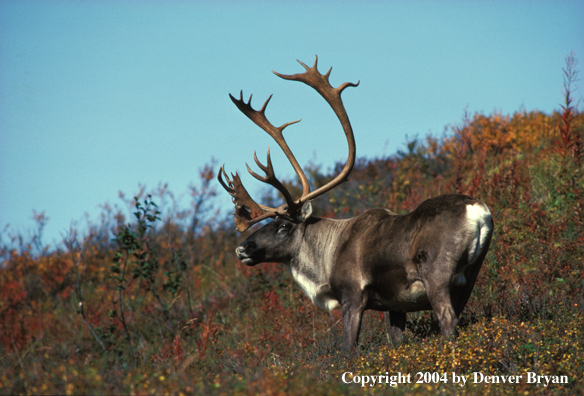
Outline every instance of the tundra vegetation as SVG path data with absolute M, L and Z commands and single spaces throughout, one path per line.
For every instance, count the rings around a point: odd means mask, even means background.
M 572 98 L 577 78 L 575 57 L 567 57 L 562 106 L 553 114 L 522 110 L 508 116 L 500 113 L 467 115 L 442 135 L 407 140 L 405 149 L 383 158 L 358 158 L 349 180 L 313 203 L 316 216 L 345 219 L 377 206 L 406 214 L 426 198 L 452 192 L 472 195 L 488 205 L 495 221 L 493 239 L 472 295 L 460 319 L 457 339 L 444 339 L 432 311 L 409 314 L 402 344 L 391 345 L 387 314 L 366 310 L 356 354 L 342 355 L 343 335 L 340 310 L 330 313 L 311 304 L 282 265 L 264 264 L 251 268 L 238 262 L 234 249 L 253 228 L 240 236 L 234 229 L 232 216 L 218 207 L 214 162 L 205 166 L 185 196 L 176 196 L 163 185 L 150 192 L 142 187 L 132 200 L 121 194 L 119 205 L 104 205 L 99 219 L 71 227 L 58 247 L 43 244 L 42 231 L 48 217 L 35 212 L 37 228 L 30 236 L 3 230 L 0 243 L 0 394 L 362 394 L 360 384 L 343 382 L 343 373 L 364 376 L 411 374 L 412 384 L 399 384 L 392 390 L 399 394 L 434 394 L 438 392 L 474 394 L 575 394 L 584 393 L 584 150 L 584 116 Z M 310 164 L 304 168 L 311 186 L 320 187 L 341 170 Z M 417 372 L 469 376 L 465 386 L 444 382 L 416 384 Z M 283 183 L 292 194 L 299 195 L 302 187 L 294 180 Z M 370 393 L 386 394 L 389 384 L 367 387 Z M 539 385 L 525 381 L 532 375 L 547 376 Z M 277 202 L 277 196 L 266 190 L 263 202 Z M 499 380 L 473 384 L 473 376 Z M 552 376 L 567 376 L 568 383 L 554 383 Z M 521 376 L 523 381 L 498 381 Z

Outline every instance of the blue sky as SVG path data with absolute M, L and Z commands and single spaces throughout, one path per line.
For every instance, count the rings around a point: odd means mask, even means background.
M 441 135 L 447 125 L 460 123 L 466 106 L 469 112 L 510 114 L 521 109 L 551 112 L 561 103 L 562 66 L 571 50 L 582 63 L 584 46 L 584 1 L 313 1 L 287 2 L 249 1 L 2 1 L 0 8 L 0 230 L 25 233 L 33 227 L 32 213 L 44 212 L 49 219 L 45 231 L 45 242 L 57 242 L 73 221 L 97 217 L 100 203 L 117 203 L 119 190 L 130 196 L 143 184 L 152 189 L 165 182 L 177 196 L 186 192 L 189 184 L 197 181 L 198 170 L 214 158 L 229 171 L 238 171 L 252 194 L 262 187 L 245 172 L 245 162 L 252 164 L 254 149 L 263 161 L 267 147 L 271 146 L 277 176 L 290 177 L 294 172 L 270 138 L 237 110 L 227 93 L 252 93 L 256 109 L 273 93 L 266 115 L 276 126 L 302 117 L 303 121 L 286 129 L 285 135 L 301 166 L 313 161 L 327 168 L 346 157 L 346 143 L 332 111 L 314 90 L 302 84 L 278 79 L 270 70 L 291 74 L 304 70 L 295 59 L 311 64 L 318 53 L 321 73 L 333 66 L 331 83 L 336 86 L 346 81 L 361 81 L 359 87 L 347 89 L 342 96 L 355 132 L 358 156 L 372 158 L 396 153 L 408 136 Z

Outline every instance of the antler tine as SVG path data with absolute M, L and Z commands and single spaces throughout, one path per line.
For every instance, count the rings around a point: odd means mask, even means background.
M 220 183 L 227 192 L 231 195 L 232 191 L 228 184 L 232 184 L 228 177 L 224 169 L 225 164 L 223 164 L 220 169 L 218 173 L 217 178 Z M 227 179 L 227 183 L 223 180 L 223 176 Z
M 254 159 L 259 168 L 263 171 L 266 175 L 262 177 L 250 169 L 249 165 L 246 164 L 248 172 L 254 177 L 258 180 L 269 184 L 275 188 L 284 196 L 288 209 L 295 210 L 297 206 L 288 190 L 285 187 L 276 177 L 273 168 L 270 155 L 270 150 L 268 147 L 267 156 L 267 166 L 265 166 L 259 161 L 257 157 L 256 152 L 254 152 Z M 282 209 L 280 208 L 276 209 L 270 208 L 276 211 Z
M 307 178 L 290 149 L 283 136 L 283 130 L 288 126 L 299 122 L 302 120 L 298 120 L 286 123 L 279 127 L 276 127 L 269 122 L 265 115 L 266 108 L 272 96 L 271 94 L 259 111 L 253 109 L 251 105 L 251 94 L 248 103 L 245 103 L 243 99 L 243 94 L 241 90 L 240 95 L 240 99 L 236 99 L 230 94 L 229 96 L 238 109 L 272 137 L 283 151 L 293 167 L 301 182 L 303 193 L 308 193 L 310 189 Z
M 360 83 L 345 82 L 335 89 L 330 85 L 329 78 L 332 67 L 324 75 L 319 73 L 317 68 L 318 58 L 316 55 L 314 65 L 310 67 L 298 60 L 298 61 L 306 70 L 305 72 L 291 75 L 285 75 L 273 71 L 276 75 L 284 79 L 303 82 L 316 90 L 329 104 L 337 116 L 342 126 L 346 136 L 349 148 L 348 160 L 340 174 L 326 184 L 314 191 L 307 193 L 303 193 L 300 199 L 296 201 L 298 205 L 325 193 L 346 180 L 352 169 L 355 161 L 356 153 L 356 147 L 352 128 L 341 98 L 341 94 L 348 86 L 355 87 Z
M 232 200 L 235 205 L 234 218 L 237 230 L 243 232 L 252 225 L 267 218 L 276 216 L 280 208 L 275 209 L 266 207 L 258 204 L 252 199 L 242 183 L 237 173 L 231 175 L 231 179 L 228 177 L 223 165 L 220 169 L 217 176 L 218 180 L 225 190 L 232 196 Z M 226 179 L 227 183 L 223 180 L 223 176 Z
M 333 92 L 340 96 L 343 90 L 349 86 L 355 87 L 359 85 L 360 81 L 356 83 L 347 82 L 342 84 L 337 88 L 333 88 L 328 81 L 332 70 L 332 66 L 324 75 L 319 73 L 317 68 L 318 62 L 318 58 L 316 55 L 313 67 L 308 67 L 306 64 L 299 60 L 296 61 L 303 66 L 307 70 L 303 73 L 299 73 L 291 75 L 286 75 L 273 71 L 273 73 L 282 78 L 287 80 L 300 81 L 312 87 L 320 93 L 328 102 L 330 94 Z

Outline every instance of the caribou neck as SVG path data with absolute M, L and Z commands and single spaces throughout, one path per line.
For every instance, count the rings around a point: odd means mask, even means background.
M 303 291 L 316 305 L 329 310 L 335 309 L 340 306 L 331 294 L 329 282 L 336 252 L 340 241 L 340 236 L 351 219 L 339 220 L 311 217 L 302 224 L 303 239 L 298 253 L 286 266 Z

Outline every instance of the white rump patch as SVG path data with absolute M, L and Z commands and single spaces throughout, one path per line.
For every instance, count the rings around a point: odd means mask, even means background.
M 469 264 L 473 264 L 477 259 L 484 247 L 485 242 L 488 236 L 492 231 L 493 225 L 491 213 L 489 209 L 483 203 L 478 202 L 472 205 L 467 205 L 467 221 L 468 231 L 474 236 L 469 251 Z

